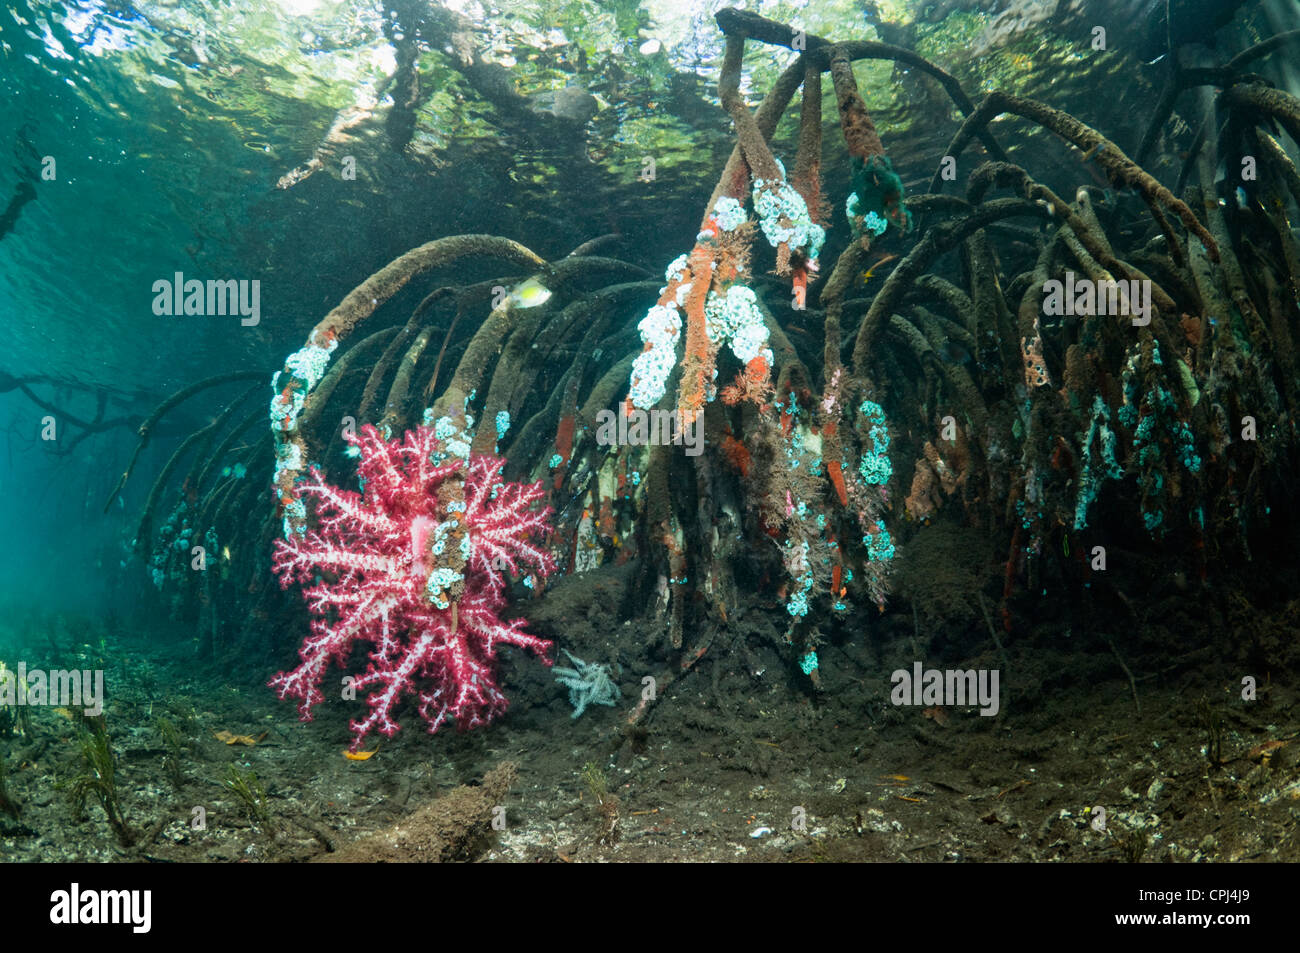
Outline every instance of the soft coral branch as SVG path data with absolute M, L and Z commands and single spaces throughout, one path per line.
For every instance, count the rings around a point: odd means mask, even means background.
M 547 534 L 549 511 L 532 508 L 544 495 L 540 483 L 528 486 L 500 479 L 504 461 L 488 454 L 456 459 L 426 426 L 406 433 L 400 441 L 385 441 L 372 426 L 352 440 L 359 447 L 363 494 L 332 487 L 314 470 L 299 491 L 318 501 L 319 528 L 277 543 L 274 568 L 284 586 L 318 580 L 303 591 L 313 617 L 312 632 L 300 650 L 301 665 L 271 680 L 281 698 L 297 698 L 304 721 L 325 697 L 320 687 L 332 662 L 344 667 L 359 644 L 369 647 L 367 667 L 353 685 L 367 693 L 368 715 L 351 723 L 355 750 L 372 729 L 390 737 L 399 729 L 395 710 L 407 694 L 419 696 L 419 711 L 433 733 L 451 719 L 464 729 L 485 724 L 504 711 L 509 703 L 495 682 L 495 659 L 502 644 L 523 648 L 545 658 L 551 643 L 526 632 L 522 619 L 504 623 L 498 616 L 506 601 L 502 572 L 548 574 L 556 568 L 552 556 L 533 540 Z M 436 579 L 442 579 L 441 591 L 459 593 L 442 608 L 434 597 Z M 467 527 L 468 557 L 452 528 Z M 464 482 L 464 494 L 445 492 L 459 480 Z M 457 577 L 455 590 L 445 581 L 449 572 Z

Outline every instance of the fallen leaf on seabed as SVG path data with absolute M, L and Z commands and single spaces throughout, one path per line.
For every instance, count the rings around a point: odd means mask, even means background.
M 949 716 L 943 708 L 938 706 L 933 706 L 922 710 L 922 715 L 926 718 L 932 720 L 941 727 L 946 727 L 949 720 Z
M 255 738 L 248 735 L 237 735 L 223 729 L 222 731 L 213 732 L 215 738 L 223 742 L 228 745 L 240 745 L 253 746 L 262 740 L 267 736 L 268 732 L 264 732 Z
M 1253 762 L 1267 764 L 1275 752 L 1289 743 L 1288 741 L 1278 740 L 1273 740 L 1259 744 L 1248 751 L 1248 758 Z

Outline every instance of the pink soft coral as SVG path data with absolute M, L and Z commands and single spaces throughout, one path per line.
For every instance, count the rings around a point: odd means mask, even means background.
M 362 494 L 332 487 L 314 467 L 298 490 L 316 499 L 319 528 L 277 543 L 274 566 L 284 588 L 294 581 L 310 583 L 303 593 L 313 617 L 311 632 L 299 652 L 303 664 L 269 682 L 281 698 L 298 697 L 302 720 L 311 720 L 313 706 L 325 699 L 320 687 L 331 661 L 345 666 L 357 642 L 370 645 L 369 666 L 354 682 L 356 689 L 369 690 L 367 717 L 351 722 L 355 751 L 372 728 L 389 737 L 398 730 L 393 711 L 405 693 L 418 694 L 420 713 L 434 733 L 450 718 L 462 729 L 484 725 L 509 706 L 495 682 L 495 656 L 501 644 L 533 650 L 548 667 L 550 642 L 525 632 L 523 619 L 504 623 L 497 614 L 505 604 L 503 573 L 548 575 L 556 567 L 550 554 L 530 541 L 547 533 L 549 511 L 531 508 L 545 495 L 540 486 L 501 481 L 503 458 L 475 454 L 467 462 L 452 455 L 429 427 L 422 426 L 389 443 L 369 425 L 352 442 L 359 448 Z M 459 542 L 458 526 L 468 528 L 467 546 Z

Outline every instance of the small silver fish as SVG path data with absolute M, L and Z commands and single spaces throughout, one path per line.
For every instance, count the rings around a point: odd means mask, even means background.
M 536 278 L 529 278 L 515 287 L 510 293 L 510 299 L 515 307 L 523 309 L 537 307 L 546 303 L 552 295 L 551 290 L 546 287 Z

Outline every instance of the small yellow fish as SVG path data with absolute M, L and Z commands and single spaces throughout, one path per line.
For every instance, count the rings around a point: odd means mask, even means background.
M 897 254 L 887 254 L 876 261 L 862 274 L 861 279 L 863 285 L 865 286 L 880 266 L 889 262 L 897 258 Z
M 379 749 L 375 749 L 371 751 L 361 751 L 355 752 L 344 750 L 343 755 L 347 760 L 356 761 L 366 761 L 376 753 Z
M 529 278 L 515 287 L 510 293 L 510 299 L 514 307 L 524 309 L 537 307 L 547 302 L 553 293 L 536 278 Z

